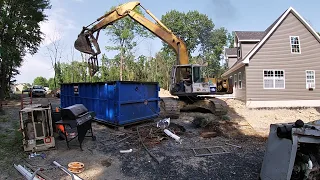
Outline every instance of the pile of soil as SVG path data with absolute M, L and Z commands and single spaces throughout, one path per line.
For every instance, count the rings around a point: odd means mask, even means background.
M 159 95 L 159 97 L 173 97 L 168 90 L 166 90 L 162 88 L 160 88 Z

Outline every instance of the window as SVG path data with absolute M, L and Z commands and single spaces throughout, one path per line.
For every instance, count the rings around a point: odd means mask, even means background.
M 193 82 L 197 83 L 201 82 L 201 71 L 200 67 L 193 67 Z
M 238 75 L 234 74 L 234 88 L 237 88 L 237 76 Z
M 315 86 L 315 71 L 313 70 L 307 70 L 306 73 L 306 89 L 313 88 L 314 90 Z
M 300 45 L 299 36 L 290 36 L 290 37 L 291 53 L 294 54 L 300 54 L 301 52 Z
M 240 71 L 238 74 L 238 85 L 239 89 L 242 89 L 242 75 Z
M 238 58 L 241 58 L 241 50 L 242 49 L 238 48 L 238 53 L 237 51 L 238 55 Z
M 263 73 L 263 81 L 264 89 L 285 89 L 285 74 L 284 70 L 264 70 Z

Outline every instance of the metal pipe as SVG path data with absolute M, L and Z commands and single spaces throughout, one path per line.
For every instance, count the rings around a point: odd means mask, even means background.
M 48 176 L 41 172 L 37 172 L 39 173 L 37 174 L 46 180 L 52 180 L 52 178 L 48 177 Z M 37 170 L 32 166 L 30 164 L 26 164 L 26 168 L 27 167 L 33 171 Z
M 37 173 L 37 172 L 41 170 L 41 168 L 39 168 L 35 171 L 34 172 L 32 175 L 31 180 L 33 180 Z
M 305 176 L 304 176 L 303 180 L 307 180 L 311 171 L 312 171 L 313 165 L 312 161 L 310 160 L 312 159 L 309 159 L 307 164 L 307 168 L 305 172 Z
M 25 177 L 29 180 L 40 180 L 39 178 L 35 177 L 28 171 L 20 165 L 15 165 L 14 163 L 14 167 Z M 34 174 L 36 174 L 35 172 Z

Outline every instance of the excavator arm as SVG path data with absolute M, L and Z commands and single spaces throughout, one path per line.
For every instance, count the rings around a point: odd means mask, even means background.
M 182 71 L 187 71 L 186 68 L 194 67 L 189 64 L 188 52 L 185 43 L 175 35 L 149 11 L 142 7 L 138 1 L 133 1 L 121 5 L 99 18 L 94 22 L 83 28 L 74 44 L 75 48 L 81 52 L 92 55 L 89 59 L 89 67 L 91 71 L 91 75 L 98 71 L 91 66 L 98 67 L 97 62 L 97 55 L 101 53 L 98 42 L 98 39 L 100 30 L 127 16 L 128 16 L 165 42 L 173 49 L 177 57 L 177 65 L 173 67 L 171 78 L 171 85 L 173 85 L 170 89 L 170 93 L 175 96 L 178 95 L 180 100 L 178 101 L 174 98 L 161 98 L 161 106 L 166 117 L 178 117 L 179 115 L 180 109 L 191 109 L 196 108 L 205 109 L 220 115 L 225 113 L 224 108 L 220 108 L 220 103 L 215 100 L 211 100 L 211 101 L 198 99 L 196 96 L 201 93 L 199 90 L 206 94 L 209 93 L 209 86 L 205 88 L 205 83 L 197 83 L 195 87 L 198 91 L 186 92 L 178 92 L 174 91 L 174 88 L 178 79 L 180 79 L 180 75 Z M 141 6 L 156 22 L 156 24 L 140 14 L 134 11 L 137 6 Z M 95 32 L 97 36 L 94 36 Z
M 187 50 L 186 45 L 183 41 L 176 36 L 162 23 L 148 10 L 141 6 L 139 1 L 133 1 L 121 5 L 117 7 L 113 10 L 107 13 L 86 27 L 84 27 L 74 44 L 75 48 L 81 52 L 93 55 L 89 59 L 94 60 L 97 64 L 97 55 L 101 53 L 100 48 L 98 43 L 98 39 L 100 30 L 105 28 L 109 25 L 111 25 L 115 22 L 127 16 L 128 16 L 140 24 L 169 45 L 173 49 L 177 56 L 177 62 L 180 64 L 188 64 L 188 54 Z M 158 24 L 151 21 L 133 10 L 138 6 L 142 7 Z M 94 33 L 97 33 L 95 38 Z M 96 50 L 93 49 L 93 45 Z

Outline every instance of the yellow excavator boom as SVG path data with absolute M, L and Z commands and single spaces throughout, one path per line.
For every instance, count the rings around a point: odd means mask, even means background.
M 112 10 L 99 18 L 94 22 L 88 26 L 83 28 L 82 32 L 78 35 L 78 39 L 76 40 L 74 45 L 76 49 L 81 52 L 90 54 L 95 56 L 101 53 L 99 46 L 97 42 L 100 30 L 125 17 L 128 16 L 140 24 L 169 45 L 173 49 L 177 56 L 177 60 L 179 64 L 188 64 L 189 62 L 188 52 L 185 43 L 179 38 L 175 35 L 148 10 L 141 6 L 140 1 L 132 1 L 134 2 L 129 2 L 121 5 Z M 158 24 L 156 24 L 134 10 L 138 6 L 142 7 Z M 92 42 L 97 52 L 95 52 L 92 48 L 91 44 Z M 96 38 L 92 35 L 97 31 L 97 36 Z M 94 25 L 90 28 L 87 28 L 92 25 Z

